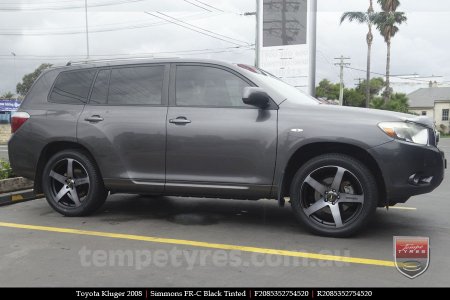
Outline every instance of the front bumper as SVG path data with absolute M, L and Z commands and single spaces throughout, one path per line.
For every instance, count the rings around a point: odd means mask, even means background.
M 412 196 L 428 193 L 432 191 L 442 183 L 444 176 L 444 171 L 446 167 L 446 160 L 443 153 L 436 146 L 423 146 L 395 140 L 371 149 L 368 151 L 377 161 L 382 173 L 386 189 L 387 203 L 392 204 L 405 202 Z

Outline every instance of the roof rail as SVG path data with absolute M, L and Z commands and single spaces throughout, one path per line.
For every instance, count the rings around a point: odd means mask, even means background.
M 146 57 L 127 57 L 117 58 L 97 59 L 89 59 L 77 61 L 68 61 L 66 65 L 67 66 L 82 64 L 87 64 L 91 63 L 104 62 L 125 61 L 130 60 L 149 59 L 157 60 L 168 59 L 181 58 L 179 57 L 160 57 L 148 56 Z

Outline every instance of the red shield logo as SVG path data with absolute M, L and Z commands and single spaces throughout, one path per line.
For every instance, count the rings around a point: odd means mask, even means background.
M 400 273 L 412 279 L 420 275 L 425 272 L 428 267 L 429 263 L 429 237 L 418 237 L 394 236 L 394 254 L 395 264 Z

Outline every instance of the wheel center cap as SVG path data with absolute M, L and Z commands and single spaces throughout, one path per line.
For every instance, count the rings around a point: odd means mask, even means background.
M 68 186 L 68 187 L 73 188 L 75 183 L 74 179 L 70 178 L 69 177 L 66 181 L 66 182 Z
M 332 204 L 335 204 L 340 197 L 339 193 L 337 191 L 333 190 L 330 190 L 326 192 L 324 198 L 325 202 L 328 202 Z

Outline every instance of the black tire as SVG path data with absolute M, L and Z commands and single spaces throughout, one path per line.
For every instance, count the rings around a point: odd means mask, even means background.
M 363 229 L 369 222 L 376 211 L 378 200 L 378 191 L 375 177 L 366 166 L 358 160 L 346 155 L 338 154 L 327 154 L 313 158 L 302 166 L 295 175 L 291 185 L 290 194 L 292 208 L 297 219 L 310 231 L 319 235 L 333 237 L 349 237 Z
M 108 195 L 101 176 L 95 163 L 91 157 L 83 151 L 77 150 L 64 150 L 53 155 L 48 161 L 44 168 L 42 178 L 42 187 L 47 200 L 51 207 L 58 212 L 63 215 L 71 217 L 84 216 L 91 214 L 98 210 L 104 203 Z M 69 169 L 69 162 L 73 166 Z

